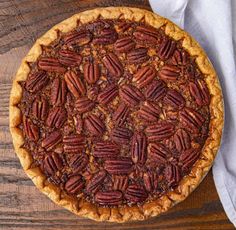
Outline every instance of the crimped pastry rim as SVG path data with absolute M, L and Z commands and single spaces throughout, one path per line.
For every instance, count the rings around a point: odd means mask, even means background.
M 185 199 L 198 185 L 206 175 L 212 165 L 220 144 L 223 126 L 223 99 L 221 89 L 217 75 L 213 67 L 205 53 L 198 43 L 189 35 L 169 20 L 143 9 L 126 7 L 108 7 L 106 8 L 98 8 L 78 13 L 56 25 L 37 40 L 29 52 L 23 60 L 14 80 L 10 96 L 10 103 L 9 107 L 10 113 L 10 130 L 12 137 L 15 150 L 18 157 L 24 170 L 39 190 L 45 194 L 57 204 L 69 210 L 79 216 L 89 218 L 98 221 L 123 222 L 141 220 L 156 216 L 166 211 L 179 202 Z M 95 20 L 100 17 L 107 19 L 113 19 L 122 18 L 137 21 L 146 20 L 144 21 L 157 29 L 165 24 L 165 33 L 175 40 L 183 39 L 183 46 L 191 55 L 196 57 L 196 62 L 202 73 L 206 76 L 205 80 L 208 86 L 211 97 L 211 101 L 209 106 L 211 117 L 209 127 L 209 135 L 202 150 L 202 155 L 197 161 L 189 174 L 182 179 L 177 188 L 163 196 L 155 200 L 140 205 L 117 207 L 99 207 L 82 199 L 78 200 L 70 197 L 57 187 L 47 182 L 46 178 L 38 167 L 30 168 L 33 161 L 31 154 L 21 147 L 24 142 L 22 131 L 18 127 L 21 121 L 22 115 L 17 105 L 20 101 L 22 97 L 22 89 L 18 81 L 25 81 L 30 71 L 27 62 L 35 62 L 42 52 L 41 45 L 48 45 L 57 38 L 57 31 L 68 32 L 74 29 L 77 25 L 77 20 L 82 24 Z

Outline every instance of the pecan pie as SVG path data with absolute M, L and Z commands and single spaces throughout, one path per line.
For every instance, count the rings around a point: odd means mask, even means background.
M 101 8 L 83 12 L 73 16 L 54 27 L 38 40 L 23 61 L 13 84 L 10 103 L 10 127 L 16 152 L 26 173 L 40 190 L 51 198 L 54 202 L 63 206 L 78 215 L 96 220 L 122 222 L 133 220 L 141 220 L 160 214 L 188 196 L 197 186 L 208 171 L 219 147 L 223 124 L 223 107 L 221 90 L 216 74 L 205 53 L 195 41 L 188 34 L 166 19 L 142 9 L 118 7 L 119 8 Z

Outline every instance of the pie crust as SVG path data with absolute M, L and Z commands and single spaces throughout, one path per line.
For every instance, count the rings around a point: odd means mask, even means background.
M 14 80 L 10 98 L 10 130 L 12 135 L 14 147 L 18 157 L 24 170 L 39 190 L 45 194 L 57 204 L 64 207 L 79 216 L 89 218 L 98 221 L 123 222 L 138 220 L 142 220 L 156 216 L 166 211 L 179 202 L 185 199 L 199 184 L 206 175 L 212 165 L 214 159 L 219 148 L 223 126 L 223 101 L 221 89 L 215 70 L 203 50 L 193 38 L 170 21 L 164 18 L 146 10 L 136 8 L 122 7 L 109 7 L 107 8 L 98 8 L 79 13 L 64 21 L 56 25 L 37 40 L 27 55 L 23 60 Z M 21 110 L 16 106 L 20 101 L 22 97 L 22 89 L 19 81 L 25 81 L 30 71 L 30 68 L 27 63 L 30 62 L 35 62 L 42 52 L 41 46 L 47 46 L 57 38 L 57 31 L 68 32 L 72 30 L 77 26 L 77 22 L 84 24 L 99 18 L 110 19 L 126 19 L 139 22 L 144 21 L 154 27 L 159 28 L 164 25 L 166 34 L 175 40 L 183 40 L 182 46 L 188 51 L 191 56 L 195 56 L 197 66 L 204 75 L 211 97 L 210 106 L 210 114 L 209 135 L 202 150 L 202 154 L 193 167 L 190 173 L 181 180 L 179 184 L 175 189 L 160 197 L 152 201 L 140 205 L 116 207 L 100 207 L 82 199 L 74 199 L 46 180 L 46 176 L 42 173 L 39 167 L 31 167 L 33 162 L 32 155 L 23 148 L 24 138 L 21 129 L 18 127 L 22 120 Z

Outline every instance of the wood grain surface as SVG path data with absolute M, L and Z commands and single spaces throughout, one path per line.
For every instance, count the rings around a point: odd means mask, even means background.
M 11 87 L 11 83 L 23 57 L 25 56 L 36 39 L 57 23 L 67 18 L 80 11 L 101 6 L 133 6 L 150 9 L 148 0 L 73 0 L 0 0 L 0 111 L 0 229 L 65 229 L 141 229 L 233 229 L 233 225 L 229 222 L 220 202 L 213 182 L 212 173 L 209 174 L 191 196 L 168 212 L 157 218 L 153 218 L 147 221 L 124 224 L 99 223 L 89 220 L 79 218 L 65 209 L 59 207 L 38 191 L 31 181 L 25 174 L 14 152 L 8 126 L 8 111 L 9 95 Z

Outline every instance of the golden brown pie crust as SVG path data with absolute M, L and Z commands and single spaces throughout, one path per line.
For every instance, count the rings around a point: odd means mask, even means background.
M 169 20 L 143 9 L 124 7 L 110 7 L 106 8 L 99 8 L 82 12 L 77 14 L 55 26 L 37 40 L 27 55 L 23 60 L 14 80 L 10 98 L 10 130 L 12 135 L 14 147 L 18 157 L 24 170 L 40 191 L 41 191 L 57 204 L 62 206 L 79 216 L 85 217 L 99 221 L 122 222 L 138 220 L 142 220 L 159 215 L 187 197 L 198 185 L 206 175 L 212 165 L 214 159 L 220 144 L 223 125 L 223 101 L 221 89 L 216 73 L 208 58 L 203 50 L 193 38 Z M 117 207 L 100 207 L 86 201 L 81 198 L 80 200 L 72 198 L 59 188 L 48 182 L 45 176 L 38 167 L 30 168 L 33 161 L 31 154 L 21 147 L 25 141 L 21 129 L 17 127 L 21 122 L 22 117 L 21 112 L 17 105 L 20 101 L 22 97 L 22 89 L 18 81 L 25 81 L 30 71 L 30 68 L 27 63 L 30 62 L 35 62 L 42 52 L 41 45 L 47 46 L 57 38 L 57 31 L 68 32 L 72 30 L 77 26 L 77 22 L 84 24 L 99 18 L 110 19 L 126 19 L 136 21 L 144 21 L 154 27 L 159 28 L 164 25 L 166 34 L 175 40 L 183 40 L 183 46 L 191 55 L 196 57 L 196 63 L 203 74 L 211 95 L 210 110 L 210 114 L 209 135 L 202 150 L 202 154 L 193 167 L 190 173 L 182 179 L 178 186 L 174 190 L 159 198 L 141 205 Z

